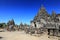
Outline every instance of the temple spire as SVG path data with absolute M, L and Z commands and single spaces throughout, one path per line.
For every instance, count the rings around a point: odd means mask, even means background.
M 42 4 L 40 10 L 45 10 L 45 8 Z
M 34 17 L 34 21 L 40 21 L 41 18 L 46 19 L 49 15 L 43 5 L 42 4 L 38 12 L 38 14 Z
M 37 15 L 40 15 L 38 16 L 43 15 L 48 15 L 48 14 L 44 6 L 42 4 L 39 10 Z
M 55 14 L 56 16 L 56 13 L 53 9 L 52 14 Z
M 56 12 L 54 11 L 52 11 L 52 16 L 53 18 L 56 17 Z

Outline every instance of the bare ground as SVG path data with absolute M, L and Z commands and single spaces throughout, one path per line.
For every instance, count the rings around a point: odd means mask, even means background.
M 1 40 L 58 40 L 58 38 L 56 37 L 51 36 L 49 39 L 47 34 L 40 35 L 40 37 L 29 35 L 31 34 L 26 34 L 22 31 L 16 31 L 14 32 L 0 32 L 0 37 L 4 37 L 0 39 Z

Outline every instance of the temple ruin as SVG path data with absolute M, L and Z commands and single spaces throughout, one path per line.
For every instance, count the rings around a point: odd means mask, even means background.
M 39 28 L 43 30 L 47 30 L 48 34 L 49 35 L 56 36 L 60 36 L 60 14 L 56 14 L 53 10 L 52 13 L 52 15 L 49 15 L 45 8 L 43 7 L 45 6 L 41 6 L 41 7 L 38 12 L 37 14 L 31 22 L 31 26 L 34 28 L 38 28 L 39 30 Z

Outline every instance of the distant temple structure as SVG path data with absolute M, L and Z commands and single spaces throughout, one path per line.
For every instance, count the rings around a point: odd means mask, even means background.
M 34 28 L 44 28 L 47 29 L 48 33 L 48 35 L 59 36 L 60 36 L 60 14 L 56 14 L 53 10 L 52 13 L 52 15 L 49 15 L 45 8 L 43 7 L 45 6 L 41 6 L 41 7 L 38 12 L 38 13 L 31 22 L 31 26 Z M 44 30 L 45 29 L 43 29 L 43 30 Z

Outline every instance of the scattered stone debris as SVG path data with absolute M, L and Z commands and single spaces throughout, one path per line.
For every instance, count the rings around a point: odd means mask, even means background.
M 0 37 L 1 40 L 3 37 Z

